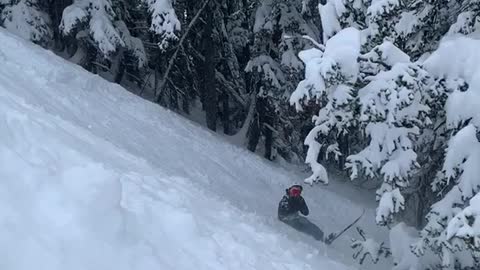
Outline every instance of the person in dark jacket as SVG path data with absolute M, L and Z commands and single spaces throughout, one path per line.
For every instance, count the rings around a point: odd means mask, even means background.
M 279 204 L 278 211 L 278 216 L 280 220 L 290 219 L 298 217 L 298 211 L 305 216 L 308 216 L 309 210 L 304 199 L 301 195 L 303 188 L 301 185 L 294 185 L 287 189 L 286 188 L 286 193 L 283 197 Z
M 324 234 L 322 230 L 316 225 L 311 222 L 306 218 L 298 214 L 298 212 L 305 216 L 309 216 L 309 210 L 304 198 L 300 195 L 304 188 L 300 185 L 294 185 L 287 189 L 286 188 L 286 193 L 283 197 L 279 203 L 278 210 L 278 216 L 279 220 L 289 225 L 297 230 L 312 236 L 317 240 L 322 241 L 324 240 Z

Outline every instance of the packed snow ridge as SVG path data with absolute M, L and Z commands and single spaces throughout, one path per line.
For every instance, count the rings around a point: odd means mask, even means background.
M 140 99 L 121 88 L 83 70 L 40 48 L 0 29 L 0 170 L 0 235 L 1 269 L 103 269 L 186 269 L 293 269 L 353 269 L 324 256 L 321 244 L 305 243 L 275 220 L 276 206 L 284 187 L 292 182 L 291 175 L 281 169 L 273 167 L 261 159 L 223 141 L 217 136 L 155 105 Z

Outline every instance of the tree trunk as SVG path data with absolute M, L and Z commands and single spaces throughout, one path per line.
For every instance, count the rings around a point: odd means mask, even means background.
M 172 108 L 174 110 L 179 110 L 179 100 L 178 93 L 174 87 L 173 84 L 170 88 L 169 93 L 170 91 L 170 100 L 169 105 L 168 107 Z
M 265 153 L 264 157 L 269 160 L 273 160 L 272 152 L 273 142 L 273 132 L 270 127 L 264 127 L 265 141 Z
M 217 124 L 217 117 L 218 109 L 217 107 L 218 99 L 215 82 L 215 46 L 213 38 L 213 26 L 214 22 L 213 17 L 214 14 L 211 3 L 206 8 L 206 22 L 204 35 L 205 57 L 204 67 L 205 73 L 204 91 L 205 95 L 204 105 L 206 112 L 206 117 L 207 127 L 212 130 L 216 132 Z
M 248 133 L 248 145 L 247 147 L 250 151 L 255 152 L 261 136 L 262 134 L 262 129 L 265 122 L 266 100 L 265 98 L 261 97 L 255 96 L 256 100 L 256 109 L 255 107 L 256 112 L 254 120 L 253 120 Z M 266 153 L 270 150 L 266 149 L 265 148 L 265 153 Z
M 345 167 L 346 159 L 349 155 L 348 151 L 349 147 L 349 141 L 348 134 L 344 133 L 343 133 L 340 137 L 338 141 L 339 143 L 339 150 L 342 155 L 339 157 L 338 164 L 339 168 L 338 169 L 342 171 Z
M 263 97 L 261 103 L 264 107 L 262 112 L 260 116 L 263 133 L 265 138 L 265 152 L 264 157 L 269 160 L 273 160 L 273 155 L 272 151 L 274 142 L 274 130 L 275 122 L 273 110 L 269 101 L 267 97 Z
M 60 32 L 59 27 L 60 23 L 62 19 L 63 11 L 66 7 L 72 4 L 73 0 L 50 0 L 48 4 L 48 9 L 52 24 L 53 34 L 54 50 L 59 51 L 63 51 L 66 46 L 64 38 Z
M 120 48 L 120 49 L 117 56 L 114 59 L 112 65 L 112 70 L 114 77 L 114 82 L 118 84 L 120 84 L 124 76 L 126 67 L 124 61 L 124 54 L 125 50 L 124 48 Z
M 429 206 L 428 202 L 426 199 L 428 195 L 427 192 L 427 187 L 430 186 L 426 184 L 422 184 L 427 180 L 426 178 L 422 176 L 422 180 L 421 186 L 418 192 L 419 201 L 416 213 L 416 228 L 423 228 L 425 221 L 425 217 L 427 212 L 428 214 Z
M 256 113 L 252 122 L 251 123 L 248 133 L 247 137 L 248 137 L 247 149 L 252 152 L 255 152 L 260 138 L 261 133 L 260 129 L 261 129 L 259 120 L 258 113 Z
M 157 58 L 154 69 L 154 86 L 153 97 L 155 94 L 155 90 L 158 89 L 160 73 L 159 66 L 158 62 L 159 62 Z
M 223 108 L 222 115 L 222 120 L 223 124 L 224 134 L 228 135 L 231 133 L 230 122 L 230 116 L 229 99 L 228 94 L 224 91 L 223 90 L 221 98 L 222 102 L 222 110 Z

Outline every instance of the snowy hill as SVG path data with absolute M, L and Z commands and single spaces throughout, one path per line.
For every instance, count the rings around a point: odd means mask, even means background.
M 332 270 L 355 269 L 348 247 L 348 236 L 329 249 L 276 221 L 276 207 L 285 187 L 298 177 L 224 141 L 218 136 L 156 105 L 144 101 L 121 88 L 83 70 L 40 48 L 10 34 L 0 28 L 0 180 L 0 235 L 1 269 L 186 269 L 328 269 Z M 348 200 L 339 200 L 334 193 L 325 191 L 318 197 L 319 186 L 306 189 L 306 198 L 312 210 L 312 219 L 329 232 L 347 223 L 364 207 Z M 365 226 L 373 225 L 373 210 L 369 210 Z

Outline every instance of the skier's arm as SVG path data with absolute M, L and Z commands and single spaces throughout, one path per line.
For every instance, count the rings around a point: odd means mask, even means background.
M 278 218 L 281 219 L 287 216 L 290 208 L 288 201 L 289 200 L 285 197 L 284 196 L 280 202 L 279 201 L 278 210 Z
M 309 214 L 309 210 L 307 205 L 305 201 L 302 196 L 300 204 L 300 211 L 303 215 L 308 216 Z

